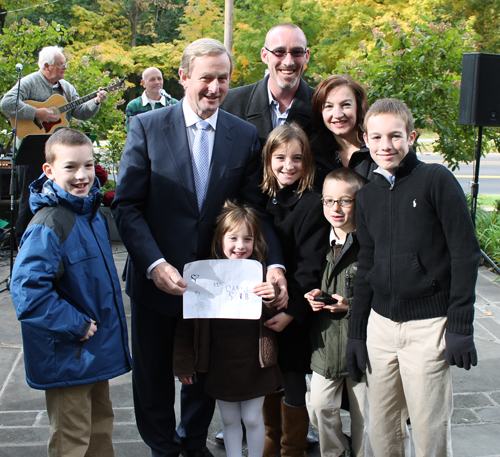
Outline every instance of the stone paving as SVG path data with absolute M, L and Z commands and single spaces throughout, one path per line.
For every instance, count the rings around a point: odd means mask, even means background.
M 455 409 L 453 416 L 453 448 L 455 457 L 500 457 L 500 281 L 495 274 L 481 267 L 478 279 L 475 326 L 476 342 L 480 364 L 469 372 L 452 367 Z M 44 392 L 28 388 L 25 379 L 20 325 L 16 318 L 9 292 L 4 290 L 0 295 L 0 457 L 40 457 L 46 455 L 46 444 L 48 436 L 48 421 L 45 409 Z M 111 381 L 111 391 L 115 413 L 114 441 L 117 457 L 146 457 L 151 455 L 147 446 L 142 442 L 135 425 L 131 387 L 131 375 L 127 374 Z M 216 457 L 225 457 L 224 448 L 216 443 L 213 437 L 220 428 L 220 417 L 217 410 L 210 429 L 208 445 Z M 126 256 L 126 252 L 120 243 L 113 243 L 113 250 L 118 272 L 122 271 Z M 0 280 L 7 277 L 9 272 L 8 259 L 0 259 Z M 320 456 L 318 447 L 306 452 L 310 456 Z M 124 295 L 127 316 L 130 320 L 130 308 L 128 298 Z M 344 427 L 348 431 L 349 423 L 348 416 L 343 413 Z

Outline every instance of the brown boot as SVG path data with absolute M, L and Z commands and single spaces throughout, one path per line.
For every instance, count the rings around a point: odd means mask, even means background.
M 281 401 L 285 391 L 282 390 L 266 396 L 263 407 L 263 414 L 266 431 L 265 446 L 263 454 L 263 457 L 275 457 L 280 456 L 282 431 L 281 422 Z
M 287 404 L 282 400 L 282 422 L 283 434 L 281 442 L 281 457 L 297 456 L 306 457 L 306 439 L 308 431 L 309 419 L 306 406 L 300 407 L 294 407 Z

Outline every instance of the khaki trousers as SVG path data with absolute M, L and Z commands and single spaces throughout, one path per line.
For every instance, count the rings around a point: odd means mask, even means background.
M 48 415 L 50 422 L 50 436 L 48 446 L 48 457 L 114 457 L 114 451 L 112 441 L 112 435 L 114 416 L 109 390 L 109 381 L 103 381 L 97 383 L 51 389 L 46 391 L 46 402 Z
M 368 407 L 365 381 L 357 383 L 348 378 L 327 379 L 313 371 L 310 391 L 306 395 L 306 403 L 311 423 L 318 429 L 321 457 L 339 457 L 349 445 L 343 433 L 340 412 L 343 388 L 347 389 L 350 407 L 352 447 L 355 457 L 373 457 L 366 433 L 365 418 Z M 365 440 L 367 445 L 365 449 Z
M 446 318 L 444 317 L 398 323 L 383 317 L 372 310 L 369 318 L 367 330 L 367 346 L 369 362 L 367 373 L 367 387 L 369 406 L 370 439 L 376 457 L 400 457 L 409 451 L 404 444 L 407 439 L 406 422 L 409 415 L 411 421 L 416 457 L 431 457 L 452 456 L 451 436 L 452 390 L 450 368 L 445 358 L 445 336 Z

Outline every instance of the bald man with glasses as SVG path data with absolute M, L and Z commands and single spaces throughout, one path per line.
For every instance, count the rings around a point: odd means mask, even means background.
M 268 67 L 268 74 L 261 80 L 254 84 L 229 90 L 221 109 L 251 123 L 257 127 L 260 142 L 263 146 L 272 129 L 287 122 L 296 122 L 310 135 L 310 108 L 314 89 L 305 82 L 302 77 L 310 55 L 305 34 L 298 26 L 290 23 L 281 23 L 270 29 L 266 36 L 265 43 L 261 50 L 261 59 Z
M 268 68 L 267 75 L 261 80 L 254 84 L 229 90 L 225 100 L 221 105 L 222 109 L 254 125 L 257 129 L 260 142 L 264 145 L 269 134 L 274 128 L 287 122 L 296 122 L 304 129 L 307 135 L 311 136 L 310 111 L 314 90 L 302 78 L 310 55 L 305 34 L 298 26 L 290 23 L 281 23 L 270 29 L 267 34 L 264 45 L 261 50 L 261 58 Z M 293 320 L 289 326 L 278 334 L 278 347 L 288 347 L 287 355 L 282 351 L 279 360 L 284 380 L 284 389 L 266 397 L 263 410 L 266 427 L 266 442 L 263 457 L 277 456 L 283 446 L 282 454 L 293 450 L 293 455 L 304 455 L 306 445 L 314 445 L 319 442 L 312 433 L 308 433 L 308 416 L 305 404 L 306 381 L 303 373 L 309 372 L 310 358 L 308 328 Z M 293 432 L 286 424 L 295 423 Z M 220 431 L 215 438 L 221 440 Z

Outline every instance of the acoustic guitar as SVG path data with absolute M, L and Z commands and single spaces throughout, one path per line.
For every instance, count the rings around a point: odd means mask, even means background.
M 59 117 L 59 120 L 54 122 L 42 122 L 35 118 L 34 120 L 18 119 L 17 132 L 17 136 L 21 141 L 26 135 L 35 134 L 52 134 L 56 128 L 66 127 L 69 123 L 63 113 L 67 112 L 88 101 L 96 97 L 98 93 L 98 91 L 92 93 L 68 103 L 66 99 L 62 96 L 57 94 L 52 95 L 49 99 L 44 102 L 40 102 L 28 100 L 23 101 L 27 104 L 36 108 L 48 108 Z M 121 88 L 125 87 L 125 77 L 115 83 L 103 89 L 107 92 L 115 91 Z M 15 118 L 10 118 L 11 125 L 15 126 Z

